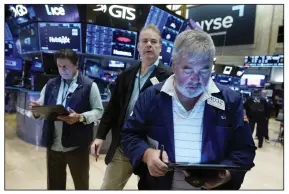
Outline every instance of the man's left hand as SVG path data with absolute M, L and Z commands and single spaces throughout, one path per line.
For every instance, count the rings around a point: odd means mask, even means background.
M 80 116 L 80 114 L 76 113 L 76 112 L 69 108 L 69 110 L 70 114 L 67 116 L 58 116 L 57 119 L 64 121 L 70 125 L 74 124 L 75 123 L 79 122 Z

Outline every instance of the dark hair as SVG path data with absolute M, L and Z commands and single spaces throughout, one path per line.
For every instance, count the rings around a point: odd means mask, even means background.
M 58 58 L 63 59 L 68 59 L 75 65 L 77 65 L 78 60 L 78 56 L 76 52 L 70 49 L 62 49 L 58 51 L 54 54 L 55 62 Z

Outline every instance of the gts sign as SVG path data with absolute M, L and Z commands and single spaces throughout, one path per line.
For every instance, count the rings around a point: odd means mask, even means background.
M 231 28 L 234 22 L 234 18 L 231 16 L 230 15 L 223 17 L 219 17 L 208 20 L 196 21 L 196 22 L 204 31 L 208 32 L 217 31 L 221 29 L 226 29 Z M 235 5 L 237 6 L 232 6 L 232 11 L 239 11 L 239 17 L 243 17 L 244 15 L 244 5 Z
M 116 18 L 120 18 L 128 20 L 135 20 L 136 17 L 135 14 L 136 9 L 119 5 L 111 5 L 108 10 L 109 14 L 114 17 Z M 92 10 L 96 12 L 99 11 L 103 11 L 101 12 L 106 13 L 107 9 L 107 5 L 96 5 L 96 8 Z

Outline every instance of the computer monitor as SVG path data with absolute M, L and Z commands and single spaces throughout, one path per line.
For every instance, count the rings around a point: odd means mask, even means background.
M 81 28 L 81 24 L 79 23 L 54 23 L 40 22 L 39 25 L 39 29 L 40 49 L 43 51 L 56 51 L 62 49 L 69 48 L 76 52 L 82 52 L 82 45 Z
M 43 64 L 41 60 L 35 60 L 37 59 L 33 60 L 31 66 L 31 70 L 35 72 L 44 72 L 44 69 Z
M 108 65 L 110 69 L 125 69 L 126 66 L 124 62 L 112 60 L 109 60 L 109 61 Z
M 241 79 L 240 85 L 242 86 L 255 87 L 264 87 L 266 82 L 266 77 L 265 75 L 249 74 L 244 74 Z
M 5 56 L 9 57 L 13 57 L 14 53 L 14 42 L 13 41 L 9 41 L 5 40 Z
M 126 30 L 101 26 L 91 24 L 87 24 L 86 39 L 86 53 L 98 55 L 111 56 L 116 56 L 134 59 L 135 58 L 137 38 L 137 32 L 130 31 Z
M 37 24 L 30 24 L 25 26 L 21 28 L 20 27 L 19 33 L 19 37 L 21 46 L 22 54 L 39 51 L 38 33 L 38 31 Z
M 5 57 L 5 70 L 9 70 L 22 71 L 23 69 L 23 60 L 19 58 L 7 57 Z
M 86 65 L 85 70 L 85 75 L 91 78 L 96 78 L 101 79 L 101 78 L 104 74 L 104 72 L 102 68 L 101 69 L 101 64 L 98 63 L 90 60 L 86 60 L 85 67 Z
M 162 61 L 165 66 L 170 66 L 171 64 L 171 60 L 173 48 L 173 43 L 165 40 L 163 40 L 162 42 L 162 46 L 161 55 L 160 53 L 161 59 Z

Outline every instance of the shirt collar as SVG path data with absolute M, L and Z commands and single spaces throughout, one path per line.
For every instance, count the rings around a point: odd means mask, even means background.
M 161 87 L 161 92 L 164 92 L 169 95 L 173 97 L 177 97 L 175 92 L 174 85 L 174 79 L 175 75 L 173 74 L 166 80 L 162 88 Z M 211 94 L 215 93 L 219 93 L 220 91 L 212 79 L 211 77 L 208 82 L 208 84 L 205 91 L 204 92 L 199 101 L 203 101 L 209 99 L 207 98 L 211 97 Z
M 157 59 L 152 65 L 148 67 L 148 70 L 155 68 L 157 68 L 159 64 L 159 59 Z M 139 76 L 139 72 L 138 70 L 137 77 Z

